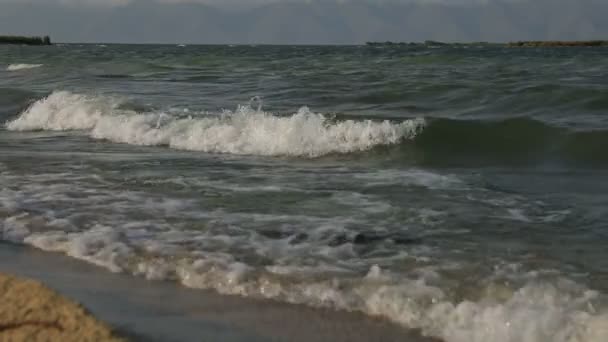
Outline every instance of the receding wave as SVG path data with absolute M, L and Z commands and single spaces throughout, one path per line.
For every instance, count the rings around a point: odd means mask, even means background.
M 205 253 L 184 257 L 155 255 L 153 251 L 163 245 L 145 239 L 158 233 L 136 229 L 134 233 L 127 231 L 131 225 L 119 228 L 95 224 L 91 229 L 78 232 L 66 232 L 59 229 L 66 220 L 47 224 L 56 229 L 46 232 L 30 231 L 30 226 L 40 225 L 44 218 L 23 213 L 0 220 L 0 239 L 32 246 L 43 250 L 64 253 L 72 257 L 118 272 L 141 276 L 151 280 L 175 280 L 188 287 L 214 290 L 222 294 L 269 299 L 297 304 L 360 312 L 389 319 L 406 327 L 419 329 L 426 335 L 440 338 L 448 342 L 547 342 L 604 342 L 608 336 L 608 315 L 600 305 L 602 294 L 563 277 L 545 280 L 537 273 L 507 275 L 499 267 L 496 273 L 475 286 L 479 295 L 470 298 L 459 298 L 436 283 L 439 275 L 416 278 L 404 277 L 373 265 L 366 274 L 356 275 L 342 270 L 343 276 L 318 278 L 319 268 L 294 265 L 273 265 L 260 269 L 236 260 L 225 253 Z M 174 231 L 172 238 L 177 239 Z
M 9 64 L 6 70 L 9 71 L 16 71 L 30 69 L 37 68 L 43 66 L 43 64 Z
M 407 120 L 400 123 L 394 123 L 387 121 L 377 122 L 369 120 L 332 122 L 321 114 L 313 113 L 306 106 L 291 116 L 276 116 L 243 105 L 233 112 L 225 112 L 217 116 L 204 116 L 181 118 L 162 113 L 140 113 L 118 109 L 120 103 L 108 98 L 84 95 L 60 91 L 36 102 L 16 119 L 7 123 L 7 129 L 17 131 L 40 130 L 84 130 L 93 138 L 128 144 L 166 146 L 177 149 L 221 153 L 278 156 L 300 156 L 315 157 L 333 153 L 345 153 L 369 150 L 375 146 L 396 144 L 406 139 L 412 139 L 424 124 L 423 120 Z

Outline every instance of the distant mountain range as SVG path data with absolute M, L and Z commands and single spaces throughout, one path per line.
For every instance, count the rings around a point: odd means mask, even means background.
M 450 42 L 483 41 L 502 42 L 518 40 L 583 40 L 608 38 L 608 1 L 592 0 L 558 0 L 490 1 L 464 5 L 456 5 L 443 2 L 401 4 L 384 2 L 326 1 L 280 2 L 244 8 L 225 8 L 199 4 L 164 4 L 140 0 L 121 7 L 96 8 L 81 6 L 73 6 L 18 4 L 0 4 L 0 34 L 51 35 L 57 42 L 155 43 L 310 44 L 359 44 L 369 41 L 416 41 L 433 40 Z

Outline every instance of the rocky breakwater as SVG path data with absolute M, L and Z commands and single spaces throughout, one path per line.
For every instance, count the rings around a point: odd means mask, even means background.
M 116 336 L 108 326 L 98 321 L 81 306 L 67 299 L 36 281 L 18 278 L 0 273 L 0 341 L 125 341 Z

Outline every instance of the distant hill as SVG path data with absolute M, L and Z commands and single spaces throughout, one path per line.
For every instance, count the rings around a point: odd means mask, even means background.
M 608 38 L 608 21 L 604 18 L 608 10 L 608 1 L 594 0 L 561 0 L 491 1 L 474 5 L 456 5 L 437 2 L 430 4 L 402 4 L 385 2 L 339 1 L 282 2 L 236 9 L 219 8 L 200 4 L 164 4 L 140 0 L 123 7 L 93 9 L 89 7 L 21 4 L 0 4 L 0 32 L 7 34 L 33 35 L 42 32 L 52 35 L 56 41 L 75 42 L 154 43 L 219 43 L 292 44 L 361 44 L 367 41 L 485 41 L 502 42 L 524 40 L 581 40 L 604 39 Z

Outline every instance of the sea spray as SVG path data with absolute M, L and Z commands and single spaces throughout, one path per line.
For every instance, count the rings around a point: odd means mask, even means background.
M 77 94 L 65 91 L 58 91 L 34 103 L 16 119 L 6 124 L 7 129 L 16 131 L 50 130 L 54 131 L 77 130 L 89 130 L 93 128 L 105 113 L 112 113 L 116 108 L 118 103 L 109 99 L 104 99 L 92 96 Z
M 254 108 L 254 105 L 257 104 L 257 112 L 261 112 L 263 107 L 263 100 L 261 96 L 255 96 L 250 99 L 249 106 L 250 108 Z

